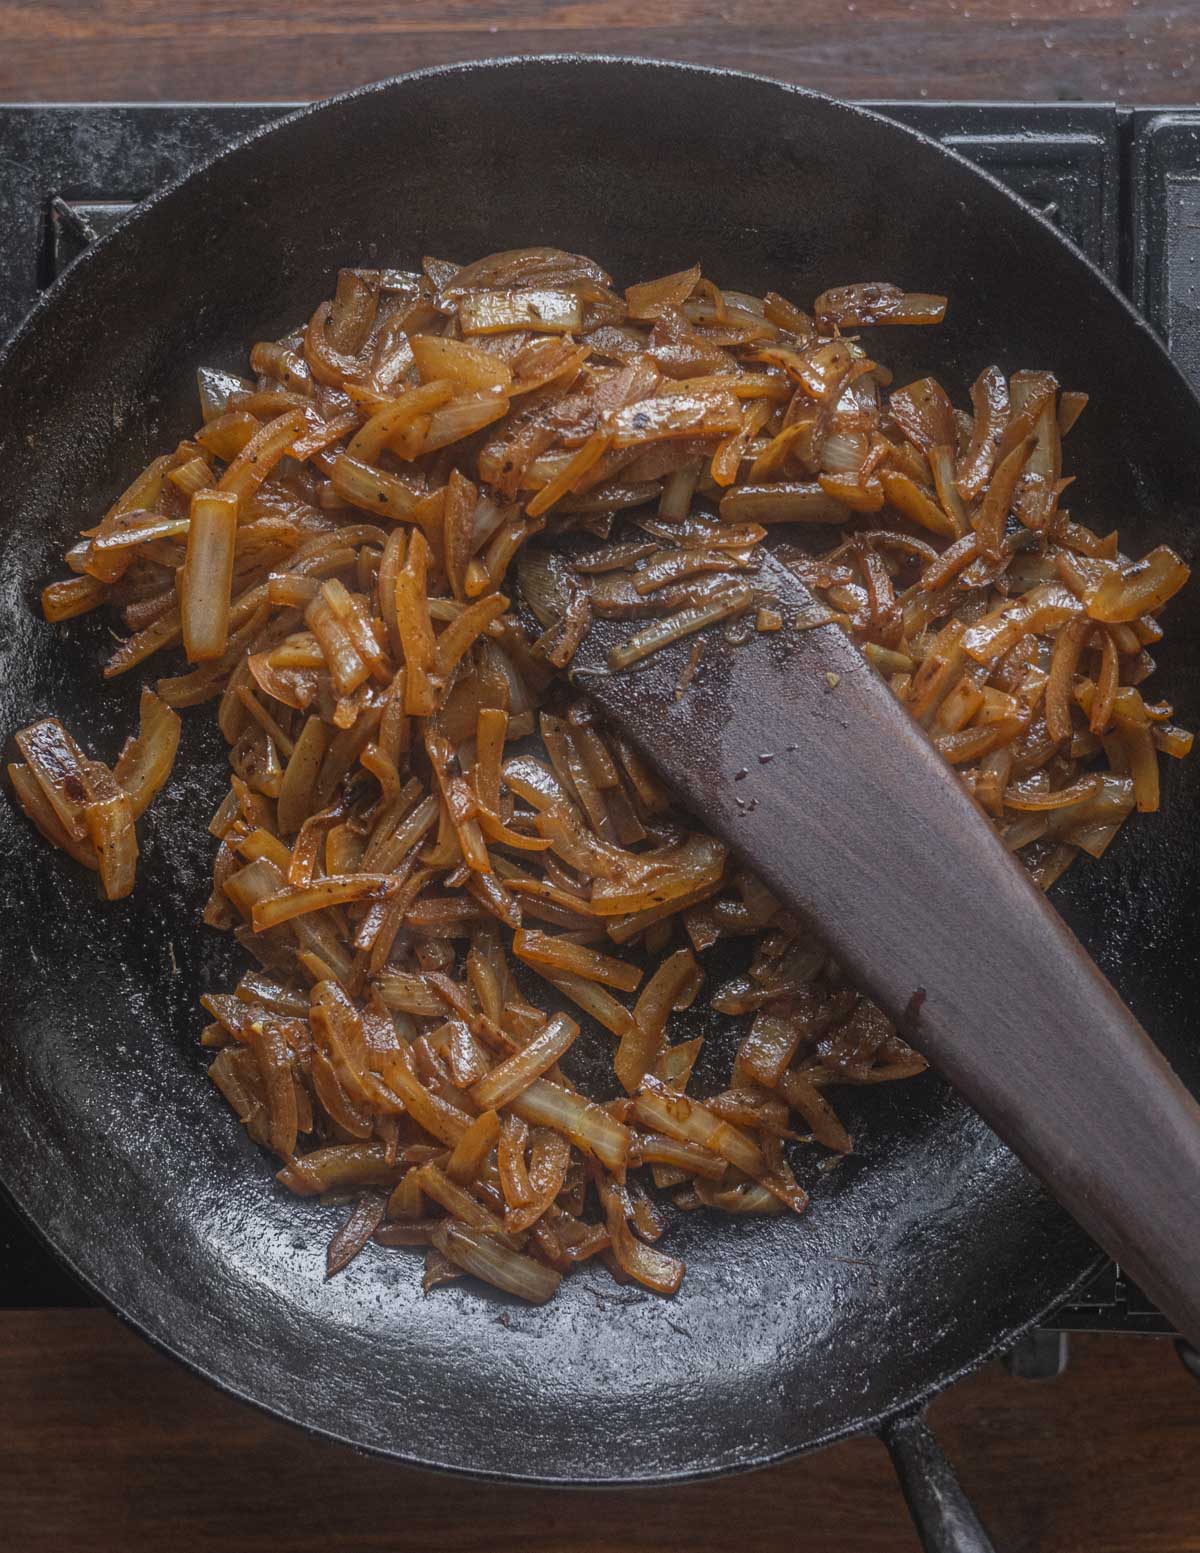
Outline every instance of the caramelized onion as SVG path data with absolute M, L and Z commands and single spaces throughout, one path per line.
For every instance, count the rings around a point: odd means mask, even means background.
M 895 389 L 857 330 L 940 320 L 946 300 L 876 282 L 830 288 L 812 306 L 722 290 L 695 265 L 617 292 L 593 260 L 544 246 L 409 271 L 349 269 L 296 333 L 252 344 L 249 379 L 203 371 L 196 431 L 145 467 L 66 554 L 71 576 L 45 588 L 43 613 L 59 622 L 111 602 L 130 631 L 104 671 L 115 676 L 181 643 L 196 667 L 143 691 L 139 728 L 109 772 L 50 717 L 19 731 L 11 786 L 31 824 L 118 897 L 134 886 L 138 824 L 174 769 L 182 708 L 214 698 L 233 772 L 212 821 L 213 889 L 203 920 L 235 932 L 262 967 L 204 1001 L 211 1079 L 292 1192 L 354 1198 L 328 1244 L 326 1272 L 336 1274 L 367 1247 L 424 1249 L 427 1287 L 467 1274 L 536 1303 L 585 1260 L 669 1297 L 686 1272 L 658 1243 L 668 1227 L 645 1181 L 689 1208 L 753 1215 L 805 1210 L 809 1149 L 850 1150 L 832 1088 L 904 1080 L 925 1066 L 798 921 L 712 837 L 696 831 L 643 759 L 564 680 L 597 618 L 636 620 L 609 673 L 694 635 L 676 693 L 683 700 L 741 636 L 841 623 L 1046 888 L 1080 850 L 1099 857 L 1130 813 L 1159 806 L 1158 755 L 1187 756 L 1193 739 L 1145 689 L 1162 609 L 1187 580 L 1187 565 L 1164 546 L 1137 561 L 1063 511 L 1062 438 L 1084 406 L 1046 371 L 981 372 L 968 418 L 930 376 Z M 779 524 L 797 525 L 785 557 L 816 595 L 813 609 L 790 621 L 758 582 L 757 549 Z M 679 1037 L 690 1005 L 750 1019 L 734 1048 Z M 709 951 L 732 937 L 744 941 L 740 974 L 706 991 Z M 605 1102 L 575 1087 L 612 1062 Z

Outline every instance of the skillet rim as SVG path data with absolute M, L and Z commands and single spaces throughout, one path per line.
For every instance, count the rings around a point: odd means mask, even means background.
M 988 185 L 1026 218 L 1032 218 L 1092 274 L 1148 343 L 1188 399 L 1200 409 L 1200 401 L 1152 327 L 1114 282 L 1058 227 L 989 172 L 934 138 L 875 109 L 759 73 L 632 55 L 560 52 L 451 62 L 393 75 L 301 106 L 239 136 L 148 196 L 118 222 L 110 233 L 90 244 L 39 296 L 0 349 L 0 375 L 5 372 L 13 354 L 74 279 L 148 213 L 200 175 L 268 135 L 307 118 L 363 98 L 389 94 L 415 81 L 473 75 L 500 70 L 568 66 L 610 77 L 615 69 L 671 77 L 689 76 L 743 81 L 825 104 L 837 114 L 880 121 L 891 131 L 926 146 Z M 557 1487 L 621 1487 L 699 1481 L 772 1465 L 866 1430 L 877 1431 L 886 1421 L 921 1408 L 935 1396 L 1004 1351 L 1084 1285 L 1106 1260 L 1098 1248 L 1071 1283 L 1029 1316 L 992 1335 L 974 1357 L 916 1387 L 886 1409 L 856 1417 L 803 1442 L 737 1463 L 655 1474 L 633 1480 L 626 1477 L 562 1478 L 523 1472 L 503 1473 L 428 1459 L 388 1446 L 362 1444 L 339 1430 L 293 1416 L 281 1406 L 257 1398 L 196 1360 L 176 1351 L 168 1337 L 152 1331 L 107 1294 L 51 1236 L 0 1175 L 0 1189 L 37 1236 L 82 1285 L 142 1338 L 227 1394 L 307 1432 L 362 1452 L 424 1470 L 496 1482 Z

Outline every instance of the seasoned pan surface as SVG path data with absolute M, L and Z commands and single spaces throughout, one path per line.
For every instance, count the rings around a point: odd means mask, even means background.
M 0 805 L 0 1176 L 11 1195 L 69 1264 L 145 1335 L 231 1391 L 314 1430 L 408 1460 L 465 1471 L 545 1480 L 629 1482 L 750 1467 L 868 1425 L 979 1362 L 1063 1296 L 1095 1263 L 1095 1250 L 967 1108 L 932 1076 L 847 1099 L 857 1155 L 812 1181 L 813 1207 L 803 1220 L 680 1219 L 670 1239 L 690 1270 L 674 1301 L 615 1286 L 603 1270 L 581 1272 L 550 1306 L 532 1311 L 465 1284 L 422 1297 L 416 1261 L 371 1245 L 338 1280 L 322 1281 L 329 1215 L 284 1193 L 204 1075 L 197 994 L 222 984 L 228 948 L 199 922 L 214 845 L 203 827 L 223 787 L 224 750 L 205 712 L 188 714 L 178 772 L 149 815 L 133 901 L 104 905 L 69 861 L 48 851 L 7 800 Z M 934 370 L 960 397 L 981 366 L 1048 367 L 1093 400 L 1070 445 L 1076 509 L 1138 551 L 1165 539 L 1192 560 L 1200 473 L 1200 409 L 1149 331 L 1101 277 L 1036 215 L 951 153 L 874 115 L 757 78 L 626 60 L 553 58 L 505 61 L 424 72 L 335 99 L 250 137 L 149 203 L 71 268 L 0 357 L 0 719 L 5 732 L 51 709 L 105 759 L 135 721 L 136 685 L 100 686 L 105 622 L 40 623 L 35 598 L 68 541 L 153 453 L 193 427 L 196 365 L 241 367 L 247 343 L 293 326 L 346 263 L 390 265 L 546 241 L 595 255 L 621 283 L 695 261 L 726 284 L 808 298 L 832 282 L 881 278 L 952 297 L 944 328 L 889 334 L 887 359 L 900 375 Z M 1197 762 L 1164 762 L 1164 814 L 1128 823 L 1100 865 L 1077 864 L 1056 896 L 1072 925 L 1193 1087 L 1200 1083 L 1192 1025 L 1200 996 Z M 1200 720 L 1196 616 L 1184 599 L 1171 610 L 1159 681 L 1186 725 Z M 695 1016 L 716 1043 L 734 1039 L 717 1015 Z

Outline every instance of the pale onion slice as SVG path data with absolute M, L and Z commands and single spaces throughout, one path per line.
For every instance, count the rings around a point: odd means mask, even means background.
M 225 651 L 229 634 L 232 584 L 240 498 L 234 490 L 200 490 L 191 497 L 186 559 L 177 580 L 183 641 L 188 662 L 204 662 L 219 659 Z

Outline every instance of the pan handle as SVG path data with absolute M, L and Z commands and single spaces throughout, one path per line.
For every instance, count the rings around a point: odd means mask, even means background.
M 993 1545 L 959 1483 L 951 1465 L 925 1422 L 923 1410 L 899 1415 L 880 1427 L 879 1436 L 889 1453 L 925 1553 L 994 1553 Z

